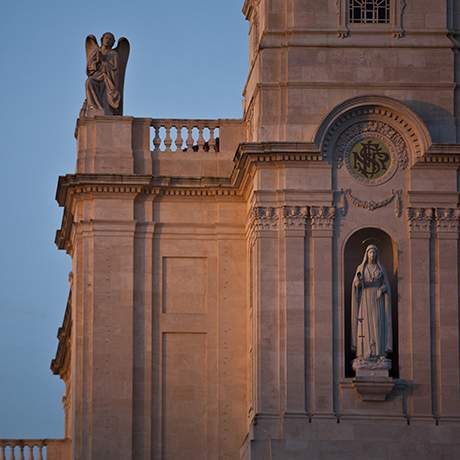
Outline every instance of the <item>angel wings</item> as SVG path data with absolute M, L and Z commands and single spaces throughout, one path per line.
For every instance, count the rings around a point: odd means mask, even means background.
M 123 115 L 123 92 L 126 67 L 129 55 L 130 47 L 128 40 L 123 37 L 119 39 L 117 46 L 114 49 L 115 39 L 114 34 L 107 32 L 101 36 L 101 45 L 99 46 L 96 39 L 93 35 L 89 35 L 86 39 L 87 79 L 85 84 L 86 96 L 80 115 L 81 116 L 110 115 Z

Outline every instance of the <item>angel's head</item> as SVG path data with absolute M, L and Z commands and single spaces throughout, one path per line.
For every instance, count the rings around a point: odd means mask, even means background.
M 115 39 L 114 35 L 110 32 L 106 32 L 102 35 L 101 40 L 101 45 L 104 46 L 112 48 L 115 43 Z

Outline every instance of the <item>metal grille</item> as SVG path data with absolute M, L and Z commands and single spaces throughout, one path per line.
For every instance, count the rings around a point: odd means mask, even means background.
M 385 24 L 390 22 L 390 0 L 349 0 L 349 15 L 350 23 L 360 23 L 364 24 L 373 23 L 381 23 Z

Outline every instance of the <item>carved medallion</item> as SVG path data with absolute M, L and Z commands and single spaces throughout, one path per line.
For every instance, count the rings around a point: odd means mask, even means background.
M 378 136 L 364 136 L 364 137 L 356 139 L 349 143 L 348 148 L 345 154 L 345 163 L 347 168 L 350 173 L 356 180 L 369 184 L 378 185 L 387 180 L 393 175 L 396 170 L 397 164 L 386 143 Z
M 348 171 L 356 181 L 369 185 L 379 185 L 389 180 L 400 166 L 404 170 L 408 164 L 407 147 L 401 135 L 394 129 L 385 123 L 380 121 L 369 120 L 358 122 L 350 126 L 340 135 L 336 144 L 335 156 L 339 169 L 344 162 Z

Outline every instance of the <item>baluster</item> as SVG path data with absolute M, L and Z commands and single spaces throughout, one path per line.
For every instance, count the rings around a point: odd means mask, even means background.
M 14 449 L 15 447 L 14 443 L 12 444 L 10 444 L 10 459 L 8 460 L 16 460 Z
M 25 460 L 24 453 L 24 446 L 22 443 L 20 446 L 19 456 L 19 460 Z
M 181 124 L 180 122 L 175 125 L 177 131 L 176 144 L 176 152 L 178 152 L 182 151 L 183 138 L 182 135 L 182 122 Z
M 197 142 L 198 146 L 198 151 L 203 151 L 204 149 L 204 144 L 205 142 L 203 133 L 204 125 L 200 123 L 198 126 L 198 138 Z
M 192 123 L 188 123 L 187 128 L 187 138 L 186 143 L 187 147 L 187 151 L 193 151 L 194 140 L 193 137 L 192 133 L 193 129 L 193 125 Z
M 166 129 L 164 141 L 165 149 L 166 152 L 170 152 L 171 150 L 172 141 L 171 134 L 171 129 L 172 125 L 165 124 L 165 131 Z
M 0 447 L 0 460 L 6 460 L 5 453 L 5 445 L 1 444 Z
M 39 445 L 38 448 L 38 459 L 36 460 L 43 460 L 43 445 Z
M 159 152 L 160 150 L 161 141 L 160 134 L 160 125 L 153 125 L 154 131 L 155 129 L 155 134 L 153 142 L 154 148 L 154 152 Z
M 215 144 L 215 137 L 214 130 L 215 132 L 215 127 L 214 125 L 210 125 L 209 129 L 210 137 L 208 142 L 209 146 L 209 150 L 210 152 L 214 152 L 216 151 Z
M 28 460 L 34 460 L 34 454 L 33 450 L 34 448 L 34 444 L 30 444 L 28 445 L 29 449 L 29 453 Z

